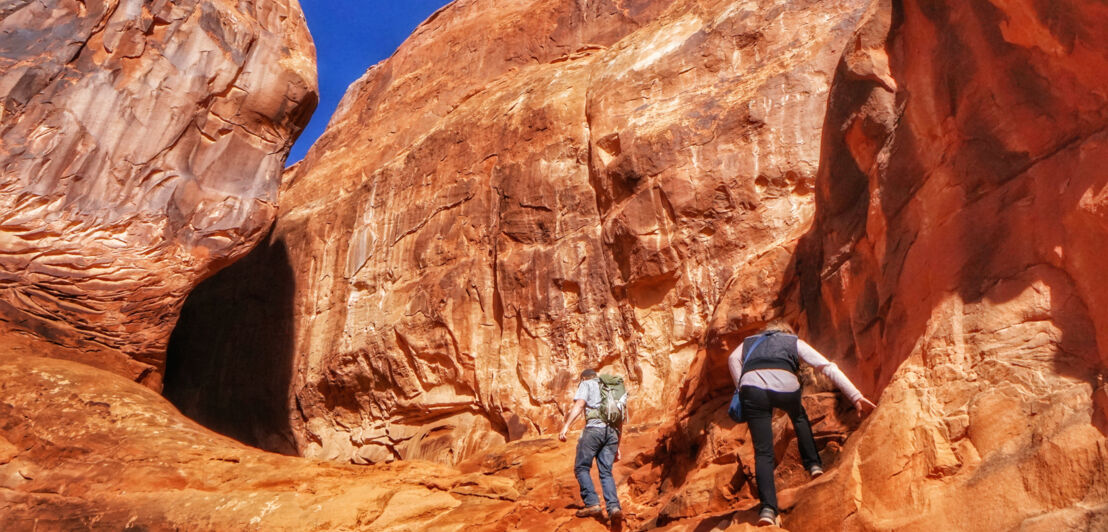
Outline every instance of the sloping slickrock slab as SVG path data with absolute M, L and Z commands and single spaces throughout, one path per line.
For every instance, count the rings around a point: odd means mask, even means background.
M 473 522 L 492 522 L 509 512 L 519 494 L 510 480 L 476 474 L 464 474 L 435 463 L 416 462 L 366 468 L 287 457 L 258 451 L 211 432 L 188 419 L 155 392 L 115 375 L 73 362 L 9 354 L 0 360 L 0 529 L 16 531 L 31 530 L 461 530 Z
M 295 445 L 306 456 L 365 462 L 422 457 L 454 463 L 488 444 L 555 431 L 579 370 L 592 365 L 629 376 L 634 415 L 653 420 L 682 402 L 681 387 L 714 319 L 734 335 L 762 320 L 772 307 L 795 244 L 813 214 L 813 187 L 824 108 L 835 65 L 868 1 L 569 2 L 546 0 L 506 3 L 456 1 L 423 24 L 392 58 L 370 69 L 349 91 L 324 136 L 286 177 L 279 220 L 268 244 L 292 270 L 294 373 L 287 384 Z M 197 344 L 217 321 L 231 332 L 250 308 L 209 308 L 182 341 Z M 210 286 L 211 294 L 230 293 L 258 280 L 247 271 Z M 210 346 L 209 374 L 226 374 L 220 364 L 242 345 Z M 737 304 L 717 316 L 721 299 L 755 301 L 741 310 Z M 205 354 L 188 350 L 180 358 L 201 361 Z M 712 386 L 726 388 L 726 379 L 716 371 Z
M 275 216 L 277 190 L 287 150 L 308 119 L 317 99 L 314 48 L 296 0 L 227 1 L 64 0 L 49 2 L 6 2 L 0 17 L 0 333 L 8 350 L 74 358 L 158 388 L 161 382 L 166 343 L 185 295 L 205 276 L 247 252 Z
M 605 522 L 574 517 L 580 499 L 572 468 L 576 434 L 565 444 L 550 436 L 491 447 L 454 467 L 421 460 L 362 466 L 282 456 L 252 449 L 190 421 L 154 391 L 117 375 L 71 361 L 7 354 L 0 358 L 0 528 L 7 531 L 42 530 L 347 530 L 408 531 L 611 530 Z M 624 459 L 614 469 L 627 518 L 624 529 L 700 530 L 719 524 L 752 522 L 755 517 L 751 497 L 727 494 L 682 517 L 657 489 L 657 465 L 648 461 L 657 445 L 657 423 L 627 427 L 622 448 Z M 744 428 L 732 426 L 721 430 L 716 461 L 717 478 L 745 478 L 743 473 L 734 474 L 737 458 L 748 463 L 752 452 Z M 809 405 L 819 433 L 834 425 L 833 399 L 821 394 Z M 783 452 L 783 470 L 800 471 L 795 457 Z M 786 431 L 780 431 L 779 448 L 796 446 Z M 802 485 L 786 473 L 786 486 Z
M 1108 10 L 1103 5 L 1078 2 L 883 2 L 846 52 L 831 98 L 817 198 L 817 220 L 797 262 L 816 266 L 801 269 L 801 296 L 816 339 L 861 376 L 863 389 L 882 390 L 880 408 L 851 439 L 829 481 L 805 493 L 785 524 L 797 530 L 1100 530 L 1108 526 L 1108 422 L 1103 379 L 1108 322 L 1103 271 L 1108 151 L 1108 34 Z

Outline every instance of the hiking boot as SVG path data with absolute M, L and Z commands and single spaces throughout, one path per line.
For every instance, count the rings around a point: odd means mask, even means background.
M 608 515 L 610 521 L 614 524 L 620 522 L 623 518 L 623 514 L 621 509 L 617 507 L 609 510 Z
M 818 465 L 813 465 L 809 470 L 811 478 L 816 478 L 823 475 L 824 471 L 822 467 Z
M 777 517 L 777 513 L 773 508 L 766 507 L 761 510 L 758 522 L 758 526 L 779 526 Z
M 575 515 L 580 518 L 603 516 L 603 511 L 600 505 L 593 505 L 577 510 Z

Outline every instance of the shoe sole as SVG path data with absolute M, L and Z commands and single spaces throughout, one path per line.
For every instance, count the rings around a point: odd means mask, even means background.
M 597 510 L 586 512 L 578 512 L 574 515 L 579 518 L 603 517 L 603 511 L 599 508 L 595 509 Z

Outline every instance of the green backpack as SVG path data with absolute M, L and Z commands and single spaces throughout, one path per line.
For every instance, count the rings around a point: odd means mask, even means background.
M 586 415 L 586 419 L 598 419 L 610 426 L 618 427 L 623 421 L 624 415 L 624 402 L 620 400 L 627 394 L 622 377 L 613 375 L 602 374 L 598 376 L 600 392 L 600 403 L 598 408 L 589 410 Z

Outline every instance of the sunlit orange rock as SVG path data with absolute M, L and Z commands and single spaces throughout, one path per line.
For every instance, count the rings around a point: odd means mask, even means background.
M 814 185 L 826 99 L 837 62 L 868 2 L 571 2 L 535 0 L 526 2 L 455 2 L 428 19 L 391 58 L 373 67 L 349 89 L 326 133 L 286 176 L 277 227 L 256 254 L 199 289 L 170 349 L 184 384 L 169 391 L 187 412 L 270 449 L 359 463 L 418 458 L 455 463 L 493 444 L 550 434 L 558 428 L 578 372 L 591 365 L 629 377 L 633 417 L 655 420 L 687 401 L 682 390 L 710 335 L 738 336 L 772 313 L 792 252 L 814 213 Z M 289 414 L 228 412 L 217 405 L 228 401 L 238 404 L 280 403 Z M 261 370 L 270 380 L 257 379 L 253 369 L 269 366 L 251 353 L 274 358 L 292 373 Z M 702 365 L 697 367 L 717 392 L 727 379 Z M 716 370 L 727 353 L 711 351 Z
M 800 301 L 815 340 L 860 377 L 863 390 L 881 393 L 880 408 L 846 444 L 839 464 L 823 483 L 805 492 L 785 522 L 794 530 L 1094 530 L 1108 524 L 1108 481 L 1103 350 L 1108 331 L 1103 267 L 1106 241 L 1105 209 L 1108 109 L 1108 37 L 1101 30 L 1108 21 L 1108 9 L 1080 2 L 881 2 L 852 43 L 839 69 L 828 112 L 818 184 L 816 221 L 797 258 Z
M 64 317 L 7 323 L 0 345 L 0 527 L 317 530 L 609 530 L 607 523 L 572 516 L 579 502 L 571 467 L 575 443 L 553 438 L 581 368 L 591 366 L 627 375 L 633 399 L 616 476 L 629 530 L 750 530 L 757 511 L 748 431 L 726 418 L 728 347 L 776 313 L 795 318 L 808 340 L 838 363 L 880 407 L 865 421 L 822 381 L 806 376 L 806 403 L 828 473 L 811 481 L 799 465 L 788 420 L 776 419 L 777 477 L 786 530 L 1101 530 L 1108 521 L 1108 390 L 1103 381 L 1107 285 L 1101 281 L 1105 186 L 1108 11 L 1092 3 L 997 1 L 648 2 L 504 2 L 458 1 L 430 17 L 398 52 L 351 87 L 328 132 L 283 182 L 280 218 L 256 250 L 204 283 L 191 295 L 169 347 L 165 393 L 188 415 L 244 442 L 307 459 L 254 450 L 190 421 L 148 387 L 161 374 L 155 358 L 130 358 L 137 346 L 164 346 L 180 293 L 244 249 L 267 225 L 263 214 L 222 233 L 231 246 L 183 270 L 169 262 L 143 266 L 151 283 L 181 282 L 179 292 L 139 291 L 114 303 L 136 342 L 124 342 L 110 321 L 92 323 L 98 292 L 68 292 Z M 45 339 L 119 375 L 68 361 L 26 356 Z M 98 265 L 74 261 L 73 286 L 102 287 Z M 3 132 L 27 127 L 28 108 L 5 106 Z M 37 304 L 41 276 L 1 301 Z M 104 330 L 103 348 L 52 330 Z M 58 164 L 54 158 L 14 155 L 6 169 Z M 74 179 L 58 203 L 94 201 Z M 2 261 L 9 276 L 40 276 L 47 270 Z M 127 57 L 139 48 L 135 34 L 104 49 Z M 57 36 L 46 16 L 23 22 Z M 34 149 L 57 130 L 24 136 Z M 26 82 L 13 62 L 1 78 Z M 65 240 L 45 230 L 25 242 Z M 153 33 L 176 27 L 153 16 Z M 161 192 L 124 196 L 128 205 Z
M 262 235 L 276 213 L 277 190 L 287 150 L 317 102 L 314 48 L 296 0 L 139 2 L 132 0 L 62 0 L 50 2 L 9 2 L 0 9 L 0 267 L 0 343 L 17 352 L 70 358 L 110 370 L 158 389 L 161 385 L 166 344 L 185 295 L 204 277 L 244 254 Z
M 407 462 L 370 469 L 265 453 L 213 433 L 191 421 L 155 392 L 114 374 L 69 361 L 8 354 L 0 358 L 0 528 L 11 531 L 38 530 L 120 530 L 129 529 L 284 530 L 459 530 L 464 522 L 492 522 L 512 511 L 520 494 L 511 479 L 466 473 L 430 462 Z
M 613 529 L 605 522 L 573 516 L 580 503 L 571 469 L 576 435 L 562 444 L 553 435 L 490 446 L 454 467 L 420 459 L 361 466 L 277 455 L 254 449 L 205 428 L 185 417 L 160 395 L 123 377 L 71 361 L 31 357 L 5 352 L 0 358 L 0 528 L 7 531 L 143 528 L 153 530 L 187 529 L 325 531 L 340 530 L 411 531 L 492 531 L 568 529 L 601 532 Z M 614 468 L 628 520 L 622 530 L 654 529 L 689 530 L 732 524 L 740 530 L 755 517 L 749 499 L 707 506 L 698 514 L 679 518 L 674 503 L 661 500 L 652 475 L 662 463 L 648 460 L 656 452 L 659 423 L 647 423 L 628 428 L 623 440 L 624 459 Z M 734 452 L 744 442 L 743 428 L 722 429 L 735 438 L 717 451 L 726 454 L 721 467 L 736 467 Z M 809 404 L 816 420 L 835 417 L 826 408 L 826 395 Z M 783 433 L 781 447 L 789 445 L 789 436 Z

